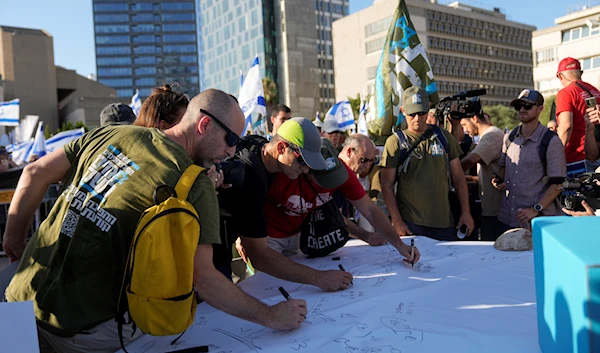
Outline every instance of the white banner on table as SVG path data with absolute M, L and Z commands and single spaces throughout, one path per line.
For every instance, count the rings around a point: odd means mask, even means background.
M 144 336 L 126 347 L 129 353 L 162 352 L 208 344 L 210 352 L 229 351 L 240 353 L 353 352 L 377 352 L 386 353 L 409 352 L 431 353 L 448 352 L 475 353 L 538 352 L 536 315 L 532 252 L 502 252 L 494 249 L 491 242 L 440 242 L 417 236 L 415 242 L 421 253 L 421 260 L 413 268 L 403 262 L 396 249 L 391 246 L 370 247 L 359 241 L 350 241 L 348 245 L 325 258 L 308 259 L 299 256 L 293 259 L 319 270 L 336 270 L 339 264 L 354 275 L 353 286 L 343 291 L 329 293 L 312 286 L 282 281 L 261 272 L 241 283 L 240 288 L 271 306 L 284 300 L 278 289 L 282 285 L 293 298 L 307 300 L 308 316 L 299 329 L 288 331 L 274 330 L 236 318 L 215 309 L 204 303 L 198 306 L 195 322 L 174 346 L 170 343 L 178 336 L 162 337 Z M 332 261 L 332 256 L 340 257 L 340 261 Z

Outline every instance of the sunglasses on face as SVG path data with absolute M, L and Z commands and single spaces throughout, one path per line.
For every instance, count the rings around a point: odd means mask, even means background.
M 218 119 L 212 114 L 203 109 L 200 109 L 200 112 L 205 115 L 208 116 L 214 120 L 219 126 L 225 130 L 227 134 L 225 139 L 228 146 L 230 147 L 234 147 L 238 145 L 241 138 L 222 122 Z
M 408 114 L 408 115 L 414 118 L 414 117 L 418 115 L 419 116 L 429 115 L 428 114 L 428 112 L 416 112 L 418 113 Z
M 514 105 L 515 110 L 518 111 L 520 111 L 522 107 L 523 108 L 528 111 L 532 109 L 534 105 L 529 103 L 518 103 Z
M 287 147 L 289 147 L 292 151 L 297 160 L 301 167 L 307 165 L 306 162 L 299 151 L 294 147 L 293 146 L 288 144 Z
M 367 158 L 361 157 L 360 159 L 359 157 L 359 162 L 362 164 L 370 163 L 375 161 L 375 158 Z M 354 148 L 350 148 L 356 153 L 358 153 L 356 149 Z

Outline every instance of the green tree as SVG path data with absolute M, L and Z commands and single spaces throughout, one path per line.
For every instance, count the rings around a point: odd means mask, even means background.
M 271 108 L 275 105 L 279 103 L 278 87 L 276 83 L 269 77 L 262 78 L 262 82 L 267 113 L 267 117 L 270 114 Z
M 506 128 L 511 129 L 515 127 L 519 124 L 518 115 L 514 108 L 501 105 L 494 105 L 490 106 L 484 107 L 484 112 L 489 114 L 492 124 L 497 127 L 501 129 L 505 129 Z
M 358 119 L 360 107 L 361 100 L 360 99 L 360 94 L 357 94 L 356 98 L 348 97 L 348 99 L 352 108 L 353 113 L 356 119 Z
M 544 125 L 548 125 L 546 124 L 551 120 L 555 120 L 556 118 L 555 114 L 556 110 L 556 106 L 555 103 L 556 99 L 556 95 L 553 95 L 546 99 L 544 103 L 544 108 L 539 117 L 540 122 Z

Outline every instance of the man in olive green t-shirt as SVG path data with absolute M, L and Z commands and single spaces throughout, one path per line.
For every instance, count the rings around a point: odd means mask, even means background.
M 31 164 L 25 168 L 10 206 L 3 246 L 11 261 L 21 259 L 17 271 L 6 292 L 7 301 L 33 301 L 38 325 L 38 335 L 42 352 L 113 352 L 121 348 L 115 318 L 125 263 L 137 222 L 142 212 L 153 204 L 152 195 L 157 186 L 166 185 L 174 188 L 184 170 L 193 162 L 206 168 L 234 154 L 245 119 L 235 99 L 222 91 L 206 90 L 193 99 L 180 123 L 165 131 L 133 126 L 109 126 L 98 128 Z M 214 307 L 233 315 L 276 329 L 290 329 L 298 327 L 306 314 L 306 303 L 302 300 L 286 301 L 270 307 L 245 294 L 213 267 L 212 260 L 212 244 L 220 242 L 218 204 L 213 184 L 204 171 L 196 180 L 187 199 L 199 213 L 201 227 L 200 242 L 196 251 L 194 269 L 194 285 L 202 299 Z M 65 188 L 49 215 L 29 242 L 25 244 L 27 228 L 48 186 L 62 180 Z M 126 344 L 140 336 L 141 332 L 125 324 L 123 335 Z
M 387 138 L 380 164 L 382 168 L 380 176 L 383 195 L 394 226 L 399 235 L 413 234 L 426 236 L 439 240 L 456 240 L 456 231 L 455 224 L 467 226 L 470 234 L 474 225 L 470 212 L 466 180 L 458 158 L 460 154 L 460 147 L 450 133 L 442 129 L 450 150 L 446 152 L 440 139 L 434 135 L 421 141 L 403 164 L 400 173 L 398 173 L 401 147 L 396 133 Z M 426 124 L 427 114 L 429 110 L 429 100 L 426 91 L 420 87 L 412 86 L 404 91 L 402 98 L 403 104 L 401 108 L 406 118 L 408 128 L 404 131 L 408 145 L 415 144 L 430 127 Z M 448 197 L 449 187 L 448 176 L 449 174 L 461 205 L 461 215 L 458 222 L 454 223 Z M 394 194 L 394 186 L 397 182 L 397 190 Z M 410 149 L 409 145 L 402 148 Z

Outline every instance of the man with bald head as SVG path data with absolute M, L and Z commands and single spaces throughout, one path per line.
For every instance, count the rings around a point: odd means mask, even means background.
M 6 292 L 7 301 L 33 301 L 38 325 L 38 336 L 42 352 L 113 352 L 121 348 L 115 319 L 125 264 L 136 225 L 143 211 L 154 204 L 153 194 L 158 186 L 167 185 L 173 188 L 186 168 L 194 163 L 206 167 L 234 154 L 244 123 L 244 117 L 236 101 L 226 93 L 216 90 L 206 90 L 193 99 L 180 123 L 165 131 L 134 126 L 107 126 L 95 129 L 25 168 L 11 203 L 2 247 L 12 261 L 21 260 L 15 275 Z M 212 243 L 219 243 L 219 218 L 216 192 L 206 173 L 202 172 L 195 181 L 187 199 L 198 212 L 201 232 L 194 263 L 194 286 L 201 298 L 213 306 L 236 316 L 276 329 L 289 329 L 298 327 L 306 312 L 304 300 L 289 301 L 270 307 L 246 295 L 220 274 L 212 264 Z M 49 185 L 62 180 L 65 188 L 49 215 L 26 245 L 26 236 L 31 220 Z M 129 323 L 123 326 L 124 343 L 128 344 L 142 334 Z

